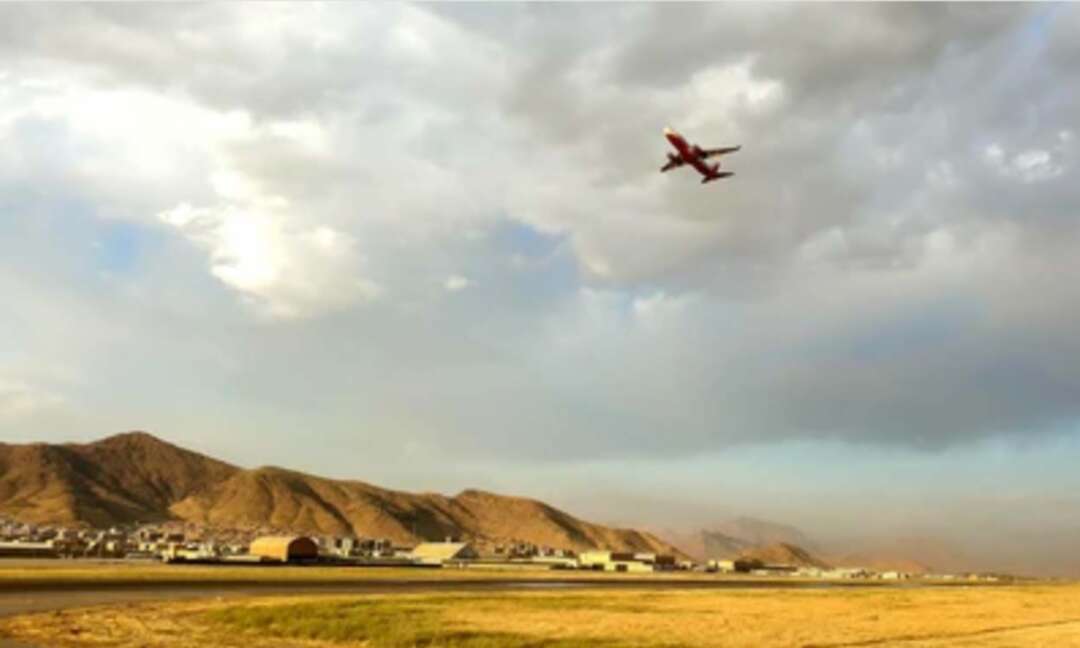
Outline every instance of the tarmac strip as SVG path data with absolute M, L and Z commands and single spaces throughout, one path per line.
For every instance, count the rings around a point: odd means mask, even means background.
M 176 599 L 313 594 L 375 594 L 441 592 L 494 592 L 511 590 L 556 591 L 568 588 L 582 589 L 701 590 L 867 588 L 896 586 L 877 582 L 837 581 L 785 581 L 623 578 L 615 579 L 503 579 L 481 580 L 473 579 L 420 581 L 416 580 L 328 581 L 323 580 L 278 582 L 263 580 L 240 581 L 236 580 L 153 583 L 143 580 L 95 582 L 83 580 L 68 582 L 60 580 L 11 585 L 0 590 L 0 617 L 97 605 Z

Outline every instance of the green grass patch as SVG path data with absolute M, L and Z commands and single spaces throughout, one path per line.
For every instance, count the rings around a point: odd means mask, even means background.
M 641 594 L 640 602 L 632 602 L 625 597 L 607 598 L 585 595 L 539 596 L 529 597 L 514 597 L 514 608 L 522 610 L 540 610 L 571 611 L 585 608 L 595 611 L 646 614 L 655 614 L 660 613 L 655 605 L 668 595 L 663 592 L 649 592 Z M 497 599 L 487 599 L 493 604 L 497 604 Z
M 483 605 L 484 601 L 470 598 L 433 597 L 405 601 L 380 599 L 368 599 L 357 601 L 267 606 L 235 606 L 207 613 L 207 621 L 223 630 L 251 633 L 264 638 L 304 639 L 334 642 L 364 642 L 380 648 L 623 648 L 631 644 L 599 639 L 568 639 L 544 638 L 509 632 L 480 631 L 454 626 L 444 618 L 441 610 L 448 605 Z

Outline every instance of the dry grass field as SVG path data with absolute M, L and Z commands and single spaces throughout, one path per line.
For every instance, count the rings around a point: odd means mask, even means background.
M 0 634 L 34 646 L 195 647 L 365 646 L 395 648 L 418 646 L 453 648 L 696 647 L 984 646 L 994 648 L 1021 646 L 1080 647 L 1080 585 L 1028 585 L 1024 586 L 837 590 L 636 591 L 600 592 L 595 591 L 435 595 L 315 596 L 134 604 L 39 614 L 0 620 Z

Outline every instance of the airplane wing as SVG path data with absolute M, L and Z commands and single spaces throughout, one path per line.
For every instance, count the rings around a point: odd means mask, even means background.
M 729 177 L 734 176 L 734 172 L 717 172 L 712 174 L 704 176 L 701 181 L 702 184 Z
M 739 151 L 742 146 L 736 146 L 732 147 L 727 147 L 712 149 L 705 149 L 700 151 L 699 155 L 704 159 L 721 156 Z
M 669 155 L 667 163 L 660 168 L 661 172 L 665 172 L 672 169 L 680 167 L 687 164 L 685 160 L 678 156 L 673 155 Z

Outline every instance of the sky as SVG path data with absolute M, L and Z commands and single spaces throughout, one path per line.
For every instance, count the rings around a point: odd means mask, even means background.
M 0 441 L 86 441 L 135 428 L 244 466 L 275 465 L 414 491 L 480 488 L 536 497 L 602 522 L 693 529 L 736 515 L 775 519 L 824 538 L 906 534 L 935 537 L 1001 565 L 1043 570 L 1024 556 L 1050 556 L 1080 535 L 1080 339 L 1073 327 L 1080 310 L 1080 40 L 1080 7 L 1061 4 L 399 4 L 243 4 L 0 6 Z M 663 174 L 666 125 L 705 147 L 743 145 L 723 162 L 736 176 L 703 186 L 689 169 Z

